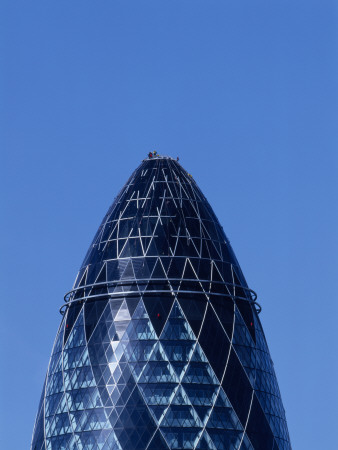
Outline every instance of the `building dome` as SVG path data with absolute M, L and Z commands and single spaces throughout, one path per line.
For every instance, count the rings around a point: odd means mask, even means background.
M 189 449 L 251 449 L 264 450 L 291 449 L 284 411 L 272 362 L 259 318 L 260 307 L 256 302 L 256 295 L 248 286 L 229 242 L 213 210 L 190 174 L 175 159 L 157 156 L 156 151 L 143 161 L 123 187 L 105 216 L 83 261 L 72 290 L 65 297 L 66 302 L 61 309 L 62 319 L 53 348 L 33 434 L 31 450 L 77 449 L 134 450 Z

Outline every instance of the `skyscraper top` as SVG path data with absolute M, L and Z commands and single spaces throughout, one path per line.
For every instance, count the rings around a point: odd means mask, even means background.
M 128 279 L 141 279 L 146 283 L 155 273 L 159 283 L 160 279 L 165 283 L 183 278 L 190 279 L 189 291 L 203 292 L 213 290 L 210 282 L 216 283 L 216 272 L 220 285 L 218 289 L 220 295 L 233 295 L 237 288 L 236 294 L 251 301 L 252 296 L 228 240 L 211 207 L 193 179 L 178 162 L 168 157 L 155 156 L 144 160 L 134 172 L 109 209 L 101 224 L 84 260 L 74 286 L 73 295 L 76 290 L 79 299 L 79 286 L 85 296 L 90 295 L 89 288 L 100 282 L 104 291 L 102 295 L 116 283 Z M 202 258 L 206 263 L 200 264 Z M 185 261 L 189 258 L 188 267 Z M 200 280 L 205 284 L 203 289 Z M 86 285 L 86 293 L 82 290 Z
M 145 159 L 166 159 L 175 160 L 173 157 L 165 155 L 161 155 L 155 150 L 150 152 L 149 151 L 147 158 Z M 177 157 L 176 159 L 177 162 L 179 159 L 179 157 Z
M 66 296 L 62 321 L 57 334 L 36 421 L 32 445 L 32 450 L 79 450 L 84 448 L 111 450 L 173 450 L 190 449 L 291 450 L 284 411 L 270 355 L 259 318 L 255 294 L 249 289 L 230 244 L 214 212 L 196 183 L 176 160 L 155 154 L 142 161 L 117 196 L 104 218 L 83 261 L 72 290 Z

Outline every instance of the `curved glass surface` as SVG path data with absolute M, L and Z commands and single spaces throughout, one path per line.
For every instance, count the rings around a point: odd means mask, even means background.
M 172 158 L 157 157 L 145 159 L 128 180 L 104 218 L 88 251 L 66 303 L 51 357 L 36 420 L 31 448 L 35 450 L 68 449 L 141 449 L 223 449 L 291 449 L 284 411 L 272 362 L 258 315 L 254 292 L 249 289 L 229 242 L 208 202 L 191 176 Z

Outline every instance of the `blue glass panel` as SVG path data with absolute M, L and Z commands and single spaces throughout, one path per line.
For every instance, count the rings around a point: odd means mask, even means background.
M 225 450 L 234 449 L 238 448 L 242 438 L 243 432 L 234 430 L 228 430 L 225 434 L 223 430 L 208 429 L 208 433 L 212 441 L 213 441 L 214 445 L 217 450 Z M 262 450 L 269 447 L 261 447 Z
M 271 429 L 269 425 L 266 417 L 255 395 L 254 396 L 246 432 L 254 448 L 271 449 L 273 446 L 275 440 Z
M 164 436 L 168 444 L 169 448 L 174 449 L 194 449 L 198 442 L 199 438 L 202 434 L 202 430 L 198 428 L 165 428 L 160 427 L 160 430 Z

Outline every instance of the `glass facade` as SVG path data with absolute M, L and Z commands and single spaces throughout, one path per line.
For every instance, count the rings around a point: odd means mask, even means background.
M 31 450 L 88 449 L 122 450 L 201 449 L 219 450 L 240 449 L 291 449 L 284 410 L 272 362 L 258 315 L 260 309 L 254 292 L 249 289 L 229 242 L 211 207 L 191 176 L 175 160 L 165 157 L 152 157 L 144 160 L 132 175 L 115 200 L 99 227 L 78 274 L 72 290 L 65 297 L 66 302 L 61 309 L 62 319 L 54 344 L 35 424 Z

